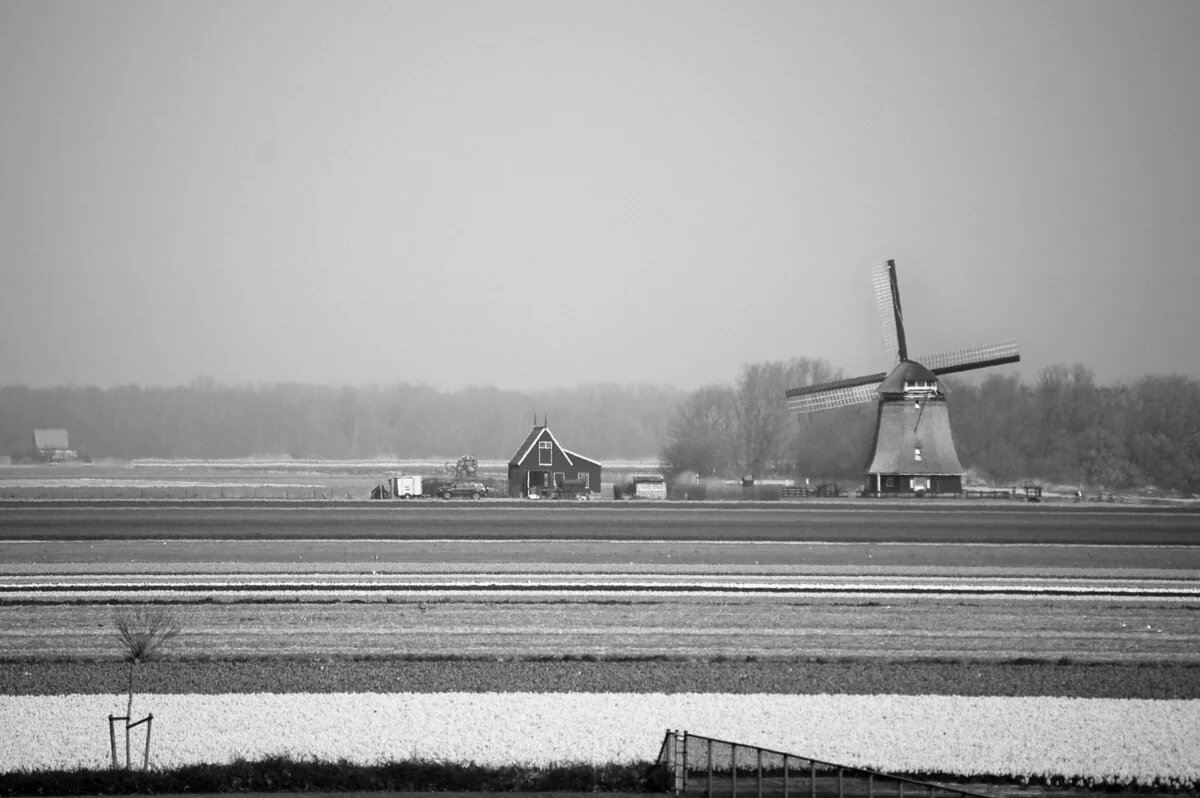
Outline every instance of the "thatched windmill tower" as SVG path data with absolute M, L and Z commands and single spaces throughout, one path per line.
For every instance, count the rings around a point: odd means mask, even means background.
M 1020 361 L 1020 357 L 1015 339 L 911 360 L 908 356 L 895 264 L 891 259 L 875 270 L 874 281 L 886 348 L 896 365 L 888 372 L 788 390 L 789 408 L 799 414 L 878 401 L 877 423 L 872 450 L 866 468 L 868 493 L 878 495 L 941 493 L 959 493 L 962 489 L 962 469 L 953 442 L 944 389 L 938 376 Z

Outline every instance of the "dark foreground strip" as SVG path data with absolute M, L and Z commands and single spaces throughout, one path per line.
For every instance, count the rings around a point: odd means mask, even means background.
M 1057 656 L 1046 659 L 1026 658 L 1003 662 L 986 659 L 937 660 L 867 655 L 818 659 L 799 656 L 762 656 L 699 658 L 692 656 L 607 657 L 592 654 L 522 657 L 423 654 L 254 656 L 238 659 L 167 659 L 138 665 L 137 688 L 143 694 L 471 692 L 592 693 L 875 694 L 1200 700 L 1200 664 L 1088 662 Z M 123 694 L 128 688 L 128 667 L 115 653 L 108 659 L 54 660 L 0 659 L 0 695 Z
M 247 793 L 326 794 L 421 792 L 498 793 L 568 793 L 591 794 L 599 792 L 634 794 L 652 793 L 663 794 L 666 790 L 666 775 L 648 761 L 597 766 L 582 764 L 537 767 L 529 766 L 493 766 L 408 760 L 373 764 L 276 757 L 260 760 L 239 760 L 226 764 L 200 764 L 144 771 L 115 769 L 0 772 L 0 796 L 179 795 Z

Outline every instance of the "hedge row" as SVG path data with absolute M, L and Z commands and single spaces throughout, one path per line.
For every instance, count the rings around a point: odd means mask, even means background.
M 651 763 L 596 766 L 578 764 L 538 768 L 517 766 L 495 767 L 425 761 L 410 761 L 363 765 L 345 761 L 297 760 L 281 757 L 252 761 L 240 760 L 227 764 L 201 764 L 166 770 L 90 770 L 14 772 L 0 774 L 0 796 L 51 796 L 205 793 L 285 792 L 615 792 L 630 793 L 665 791 L 665 774 Z

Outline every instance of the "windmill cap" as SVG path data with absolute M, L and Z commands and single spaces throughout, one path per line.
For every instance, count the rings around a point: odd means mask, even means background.
M 897 365 L 880 385 L 876 392 L 883 394 L 904 394 L 906 383 L 919 382 L 937 382 L 937 376 L 928 368 L 914 361 L 903 361 Z

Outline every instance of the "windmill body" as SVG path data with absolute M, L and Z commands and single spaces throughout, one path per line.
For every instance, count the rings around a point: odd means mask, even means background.
M 956 494 L 962 491 L 962 467 L 955 449 L 941 375 L 1020 361 L 1016 341 L 1009 340 L 991 345 L 957 350 L 934 356 L 909 359 L 894 261 L 888 261 L 875 275 L 876 298 L 880 308 L 885 346 L 896 364 L 889 372 L 788 390 L 789 408 L 801 414 L 876 401 L 878 406 L 873 446 L 866 463 L 867 494 L 894 495 Z

